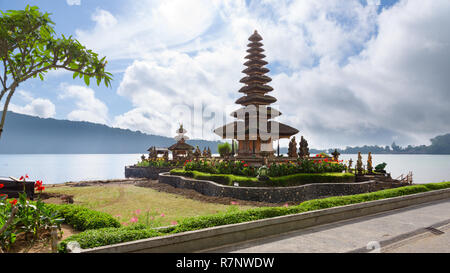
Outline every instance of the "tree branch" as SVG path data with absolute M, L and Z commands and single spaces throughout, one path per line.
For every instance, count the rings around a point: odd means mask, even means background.
M 8 220 L 7 221 L 0 230 L 0 236 L 8 227 L 12 223 L 16 213 L 17 213 L 18 210 L 17 207 L 13 207 L 12 210 L 11 214 Z

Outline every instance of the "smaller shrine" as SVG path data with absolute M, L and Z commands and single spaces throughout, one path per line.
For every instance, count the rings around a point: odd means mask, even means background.
M 179 129 L 177 129 L 176 133 L 177 135 L 173 138 L 178 142 L 168 148 L 172 153 L 173 160 L 177 160 L 189 157 L 192 155 L 192 151 L 196 148 L 186 143 L 185 141 L 189 139 L 185 134 L 188 132 L 184 129 L 182 124 L 181 124 Z
M 161 157 L 165 159 L 163 160 L 168 160 L 168 154 L 169 152 L 167 148 L 164 148 L 152 146 L 147 150 L 149 153 L 149 159 L 156 159 Z M 145 156 L 143 156 L 143 161 L 145 158 Z

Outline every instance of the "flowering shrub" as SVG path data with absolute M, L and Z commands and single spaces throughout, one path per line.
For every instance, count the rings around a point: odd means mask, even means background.
M 49 208 L 45 206 L 40 197 L 40 193 L 46 188 L 43 185 L 42 181 L 36 181 L 35 188 L 39 193 L 37 202 L 31 202 L 27 200 L 27 196 L 25 192 L 25 183 L 24 186 L 24 192 L 19 194 L 19 198 L 17 199 L 7 200 L 8 196 L 4 194 L 0 195 L 0 248 L 4 251 L 9 251 L 10 248 L 16 240 L 18 234 L 23 233 L 26 239 L 31 235 L 33 240 L 37 239 L 40 231 L 48 229 L 52 226 L 57 226 L 60 230 L 60 225 L 64 219 L 59 218 L 58 214 Z M 20 177 L 20 181 L 24 182 L 28 175 Z M 4 188 L 2 184 L 0 188 Z
M 158 158 L 156 159 L 145 159 L 137 163 L 135 166 L 140 167 L 166 167 L 177 166 L 181 166 L 181 164 L 179 162 L 175 161 L 165 161 L 164 158 Z
M 196 171 L 214 174 L 229 174 L 246 176 L 251 177 L 255 177 L 257 172 L 257 168 L 249 166 L 246 162 L 242 161 L 217 161 L 199 160 L 197 161 L 186 161 L 184 165 L 184 170 L 189 171 Z
M 278 163 L 270 165 L 268 171 L 268 175 L 271 177 L 276 177 L 290 175 L 300 173 L 324 173 L 341 172 L 345 170 L 346 166 L 340 161 L 334 161 L 326 158 L 323 160 L 313 160 L 301 159 L 295 162 L 291 161 L 283 163 Z
M 297 161 L 288 161 L 281 163 L 276 163 L 272 164 L 268 167 L 267 174 L 270 177 L 277 177 L 290 175 L 300 173 L 315 173 L 338 172 L 344 171 L 346 167 L 341 161 L 333 161 L 326 158 L 322 160 L 313 160 L 301 159 Z M 196 171 L 214 174 L 230 174 L 251 177 L 256 177 L 258 172 L 258 168 L 250 166 L 245 161 L 219 161 L 219 162 L 203 160 L 197 161 L 186 161 L 184 165 L 184 171 Z

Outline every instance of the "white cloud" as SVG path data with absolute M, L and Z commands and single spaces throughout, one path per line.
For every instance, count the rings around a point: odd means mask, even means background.
M 81 0 L 66 0 L 66 3 L 71 6 L 76 5 L 81 5 Z
M 110 59 L 139 58 L 152 50 L 161 49 L 185 43 L 197 37 L 207 30 L 212 23 L 217 11 L 213 2 L 208 0 L 193 0 L 189 1 L 179 0 L 163 1 L 147 0 L 145 1 L 134 1 L 128 5 L 122 14 L 114 15 L 110 12 L 106 10 L 98 8 L 92 16 L 92 20 L 96 23 L 94 28 L 90 30 L 85 30 L 79 29 L 76 31 L 77 39 L 84 44 Z
M 55 114 L 55 106 L 50 100 L 41 98 L 35 98 L 28 92 L 21 90 L 20 89 L 17 93 L 21 99 L 27 103 L 27 104 L 23 106 L 11 103 L 9 105 L 9 110 L 18 113 L 46 118 L 53 117 Z
M 377 5 L 362 5 L 360 1 L 335 0 L 331 1 L 286 1 L 253 1 L 247 6 L 244 1 L 216 1 L 214 7 L 196 6 L 198 10 L 215 15 L 210 17 L 195 18 L 188 16 L 170 22 L 178 12 L 159 4 L 151 5 L 151 13 L 143 6 L 136 18 L 126 20 L 124 15 L 98 15 L 96 29 L 79 32 L 80 36 L 112 54 L 112 58 L 131 56 L 137 59 L 126 70 L 117 92 L 130 100 L 135 108 L 115 118 L 114 123 L 118 126 L 171 136 L 173 127 L 184 119 L 173 118 L 173 109 L 184 105 L 190 109 L 199 104 L 208 105 L 211 112 L 230 111 L 239 108 L 233 103 L 239 96 L 240 81 L 248 36 L 256 29 L 262 34 L 268 60 L 271 64 L 274 91 L 271 95 L 277 97 L 279 109 L 283 114 L 279 120 L 299 129 L 313 147 L 323 147 L 368 144 L 390 144 L 393 140 L 405 144 L 421 144 L 437 134 L 449 132 L 449 78 L 445 73 L 450 70 L 450 35 L 444 31 L 450 24 L 450 2 L 445 0 L 427 1 L 410 0 L 401 2 L 377 15 Z M 194 117 L 184 115 L 185 127 L 192 126 L 191 133 L 202 138 L 214 138 L 214 134 L 197 123 L 191 124 Z M 114 24 L 118 32 L 124 35 L 110 38 L 100 31 L 103 24 Z M 163 26 L 155 23 L 156 19 L 144 16 L 146 10 L 147 14 L 162 15 Z
M 72 99 L 75 103 L 76 109 L 70 112 L 67 116 L 68 120 L 79 121 L 86 121 L 95 123 L 108 124 L 108 109 L 106 105 L 100 100 L 95 97 L 94 90 L 83 86 L 62 84 L 61 87 L 63 93 L 58 96 L 59 99 Z

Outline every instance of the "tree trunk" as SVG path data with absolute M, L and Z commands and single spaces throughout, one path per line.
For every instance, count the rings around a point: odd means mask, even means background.
M 1 119 L 0 126 L 0 138 L 1 138 L 4 126 L 6 116 L 9 104 L 12 97 L 14 93 L 17 86 L 18 86 L 15 82 L 11 87 L 8 95 L 4 105 Z

